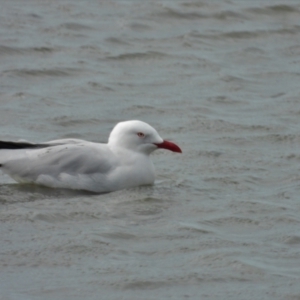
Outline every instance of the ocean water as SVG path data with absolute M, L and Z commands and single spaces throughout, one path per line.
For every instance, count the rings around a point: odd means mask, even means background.
M 69 137 L 105 142 L 113 126 L 121 120 L 140 119 L 153 125 L 163 137 L 174 141 L 183 149 L 182 155 L 160 150 L 153 154 L 157 180 L 154 186 L 137 188 L 101 195 L 15 184 L 7 175 L 0 174 L 0 300 L 75 299 L 261 299 L 300 300 L 300 67 L 300 4 L 298 0 L 223 1 L 219 0 L 137 1 L 132 0 L 108 1 L 57 1 L 1 1 L 0 20 L 0 138 L 4 140 L 24 139 L 37 142 Z

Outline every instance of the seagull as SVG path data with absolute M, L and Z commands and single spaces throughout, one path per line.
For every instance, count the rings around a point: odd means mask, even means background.
M 161 148 L 182 154 L 181 149 L 174 143 L 162 139 L 155 129 L 147 123 L 136 120 L 119 122 L 111 132 L 107 144 L 91 142 L 78 139 L 62 139 L 50 141 L 43 143 L 0 141 L 0 169 L 18 182 L 34 184 L 55 188 L 82 190 L 98 193 L 104 193 L 144 185 L 153 185 L 155 178 L 154 167 L 149 155 L 155 150 Z

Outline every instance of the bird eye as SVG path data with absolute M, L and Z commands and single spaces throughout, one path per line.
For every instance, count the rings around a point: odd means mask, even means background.
M 145 134 L 141 132 L 139 132 L 137 133 L 138 137 L 143 138 L 144 138 Z

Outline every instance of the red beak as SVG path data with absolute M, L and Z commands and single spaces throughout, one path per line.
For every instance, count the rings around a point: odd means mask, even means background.
M 162 148 L 165 149 L 175 152 L 182 153 L 182 150 L 175 144 L 171 142 L 165 140 L 164 142 L 163 140 L 163 142 L 159 144 L 155 144 L 158 148 Z

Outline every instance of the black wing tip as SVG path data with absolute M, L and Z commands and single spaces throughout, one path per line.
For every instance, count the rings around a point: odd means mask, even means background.
M 33 144 L 25 142 L 18 142 L 4 141 L 0 141 L 0 149 L 9 149 L 13 150 L 20 149 L 25 149 L 42 148 L 47 147 L 50 145 L 37 144 Z

